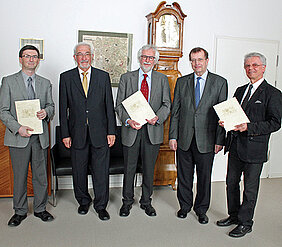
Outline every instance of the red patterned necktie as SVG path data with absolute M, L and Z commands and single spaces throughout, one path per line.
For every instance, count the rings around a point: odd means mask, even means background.
M 147 83 L 146 79 L 148 75 L 147 74 L 143 74 L 144 77 L 141 84 L 141 91 L 144 96 L 148 102 L 149 90 L 148 83 Z

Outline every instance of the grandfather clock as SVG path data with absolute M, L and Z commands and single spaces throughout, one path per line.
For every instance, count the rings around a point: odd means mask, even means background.
M 169 5 L 163 0 L 158 6 L 154 12 L 149 14 L 146 16 L 148 24 L 148 43 L 156 46 L 160 54 L 160 58 L 158 64 L 153 69 L 164 74 L 168 77 L 168 78 L 172 99 L 173 101 L 174 90 L 177 78 L 181 76 L 181 74 L 178 70 L 178 64 L 179 58 L 183 56 L 182 49 L 183 51 L 183 25 L 186 15 L 183 13 L 179 4 L 175 2 Z M 176 189 L 175 180 L 176 182 L 177 174 L 175 164 L 175 151 L 170 150 L 168 137 L 170 117 L 169 117 L 164 124 L 164 141 L 160 148 L 160 151 L 156 163 L 154 175 L 154 185 L 171 185 L 173 189 Z

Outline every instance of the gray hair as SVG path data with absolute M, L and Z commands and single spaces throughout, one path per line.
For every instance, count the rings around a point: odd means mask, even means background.
M 92 55 L 94 55 L 94 49 L 92 45 L 88 43 L 84 42 L 80 42 L 76 44 L 74 48 L 74 54 L 75 56 L 78 47 L 81 46 L 89 46 L 90 50 Z
M 260 53 L 256 52 L 253 52 L 246 54 L 244 58 L 244 65 L 246 62 L 246 60 L 252 57 L 259 57 L 262 63 L 262 64 L 266 66 L 266 57 Z
M 159 53 L 157 49 L 154 45 L 148 45 L 150 44 L 146 45 L 145 45 L 140 48 L 137 54 L 138 62 L 139 62 L 143 51 L 145 50 L 149 50 L 151 49 L 155 51 L 155 63 L 157 63 L 159 59 Z

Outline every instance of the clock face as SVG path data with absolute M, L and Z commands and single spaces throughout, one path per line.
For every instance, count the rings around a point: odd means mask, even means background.
M 177 22 L 177 20 L 175 16 L 171 14 L 165 14 L 160 17 L 158 22 L 156 22 L 156 46 L 159 47 L 179 48 L 179 26 Z

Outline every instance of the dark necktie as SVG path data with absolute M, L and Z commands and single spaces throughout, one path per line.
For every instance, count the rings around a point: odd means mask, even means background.
M 201 77 L 197 77 L 197 81 L 195 89 L 195 100 L 196 108 L 197 108 L 200 101 L 200 81 Z
M 144 96 L 148 102 L 149 90 L 148 83 L 147 83 L 146 79 L 148 75 L 147 74 L 143 74 L 144 77 L 141 84 L 141 91 Z
M 241 105 L 244 110 L 245 110 L 247 104 L 251 94 L 251 91 L 253 87 L 252 83 L 251 85 L 250 83 L 249 88 L 245 97 Z
M 28 85 L 27 89 L 28 97 L 29 100 L 35 99 L 35 94 L 34 89 L 32 85 L 32 78 L 30 77 L 26 80 L 28 81 Z

